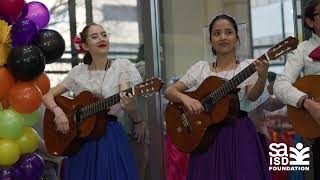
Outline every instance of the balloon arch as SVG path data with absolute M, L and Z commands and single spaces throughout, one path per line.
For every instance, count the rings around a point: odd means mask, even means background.
M 44 170 L 44 163 L 41 157 L 34 152 L 37 148 L 39 144 L 39 135 L 32 127 L 40 118 L 39 108 L 42 102 L 42 96 L 49 91 L 50 86 L 50 82 L 44 71 L 46 64 L 52 63 L 60 59 L 65 50 L 65 41 L 57 31 L 44 28 L 49 24 L 50 16 L 48 8 L 40 2 L 35 1 L 27 3 L 23 0 L 0 0 L 0 82 L 1 86 L 0 91 L 0 179 L 21 179 L 36 180 L 40 179 Z

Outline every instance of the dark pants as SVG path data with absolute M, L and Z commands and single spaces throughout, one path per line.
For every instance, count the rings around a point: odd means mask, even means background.
M 45 159 L 45 168 L 43 176 L 42 175 L 41 180 L 56 180 L 58 179 L 57 176 L 58 165 L 55 163 L 50 161 L 46 161 Z
M 320 180 L 320 138 L 315 139 L 311 139 L 303 138 L 303 144 L 308 147 L 311 147 L 312 155 L 313 153 L 312 160 L 312 165 L 313 173 L 312 175 L 314 180 Z
M 320 180 L 320 141 L 319 139 L 317 140 L 312 144 L 313 160 L 314 168 L 313 166 L 314 170 L 314 179 L 316 180 Z

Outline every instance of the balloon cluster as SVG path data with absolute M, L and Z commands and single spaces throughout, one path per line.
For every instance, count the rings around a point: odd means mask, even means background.
M 14 61 L 9 64 L 13 65 L 18 63 L 21 70 L 27 68 L 30 73 L 34 70 L 39 71 L 47 64 L 57 61 L 63 55 L 65 48 L 65 42 L 62 36 L 57 31 L 49 29 L 44 29 L 47 25 L 50 19 L 49 11 L 45 5 L 40 2 L 34 1 L 25 4 L 24 0 L 12 0 L 8 1 L 0 1 L 0 20 L 12 25 L 10 34 L 12 47 L 15 48 L 10 52 L 16 56 L 7 59 Z M 15 77 L 17 72 L 20 78 L 22 76 L 26 79 L 32 79 L 36 77 L 33 76 L 24 72 L 18 72 L 20 68 L 12 70 Z M 39 66 L 31 66 L 29 61 L 38 61 L 35 63 L 42 64 Z M 7 66 L 12 68 L 16 68 L 16 66 Z M 44 57 L 39 60 L 38 57 Z M 18 55 L 20 58 L 16 59 Z M 27 58 L 28 56 L 32 57 Z
M 44 163 L 41 157 L 35 153 L 30 153 L 32 154 L 27 154 L 23 156 L 16 162 L 14 166 L 6 166 L 0 167 L 0 178 L 6 180 L 39 180 L 44 170 Z
M 0 60 L 0 82 L 1 86 L 0 91 L 0 179 L 22 179 L 35 180 L 40 178 L 44 170 L 44 163 L 40 156 L 34 153 L 39 144 L 39 137 L 36 131 L 32 127 L 40 118 L 39 108 L 42 101 L 42 95 L 48 92 L 50 87 L 50 82 L 47 76 L 44 72 L 45 64 L 52 63 L 60 59 L 65 49 L 65 42 L 61 35 L 56 31 L 48 29 L 44 29 L 48 24 L 50 17 L 49 11 L 45 5 L 39 2 L 35 1 L 27 3 L 23 0 L 12 0 L 8 1 L 2 0 L 0 3 L 0 32 L 8 32 L 9 39 L 0 35 L 0 51 L 9 44 L 12 49 L 8 52 L 8 56 L 0 56 L 4 58 Z M 6 28 L 3 24 L 7 24 Z

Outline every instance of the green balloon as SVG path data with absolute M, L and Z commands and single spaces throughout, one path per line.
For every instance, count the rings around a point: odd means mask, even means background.
M 41 111 L 37 110 L 35 111 L 30 114 L 21 114 L 21 115 L 23 118 L 23 122 L 24 126 L 27 126 L 32 127 L 35 123 L 39 121 L 41 117 L 40 112 Z
M 0 138 L 16 139 L 22 135 L 23 129 L 23 117 L 18 113 L 11 109 L 6 109 L 8 110 L 0 111 Z

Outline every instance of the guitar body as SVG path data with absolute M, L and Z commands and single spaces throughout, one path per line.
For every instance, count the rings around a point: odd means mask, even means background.
M 58 106 L 61 107 L 67 116 L 69 121 L 69 125 L 70 129 L 67 134 L 63 134 L 56 130 L 56 125 L 54 121 L 54 113 L 47 109 L 44 116 L 44 124 L 43 128 L 46 147 L 49 153 L 53 155 L 64 156 L 68 156 L 78 151 L 83 141 L 89 138 L 96 138 L 100 137 L 104 134 L 107 121 L 105 115 L 105 111 L 100 112 L 96 114 L 92 115 L 81 121 L 76 122 L 78 118 L 74 115 L 69 117 L 68 114 L 72 114 L 78 110 L 78 109 L 91 104 L 95 101 L 93 95 L 89 91 L 84 91 L 78 95 L 75 99 L 71 99 L 61 96 L 56 96 L 55 100 Z
M 169 103 L 166 109 L 166 116 L 165 116 L 167 127 L 167 131 L 171 138 L 173 142 L 179 150 L 187 153 L 194 152 L 205 151 L 212 142 L 214 136 L 217 132 L 218 126 L 223 120 L 230 118 L 237 117 L 239 113 L 240 106 L 238 96 L 235 94 L 229 94 L 221 99 L 220 101 L 215 104 L 205 106 L 206 111 L 205 111 L 198 115 L 190 116 L 189 114 L 188 120 L 189 128 L 185 126 L 182 120 L 182 115 L 187 111 L 183 104 L 179 103 Z M 189 92 L 183 93 L 189 96 L 200 101 L 224 84 L 224 81 L 217 77 L 212 76 L 204 80 L 197 90 L 193 92 Z
M 320 127 L 312 117 L 306 110 L 302 109 L 298 109 L 294 107 L 288 105 L 288 117 L 295 131 L 303 137 L 308 138 L 315 138 L 320 137 Z M 320 76 L 318 75 L 310 75 L 297 80 L 293 85 L 295 87 L 301 91 L 309 95 L 309 97 L 312 97 L 314 101 L 319 102 L 320 102 L 320 86 L 316 85 L 320 83 Z
M 50 154 L 58 156 L 69 156 L 76 152 L 80 149 L 82 143 L 89 139 L 96 139 L 102 137 L 105 133 L 107 123 L 108 109 L 121 101 L 120 93 L 118 93 L 103 99 L 98 99 L 93 96 L 91 92 L 84 91 L 73 99 L 71 99 L 61 96 L 55 97 L 55 102 L 65 113 L 68 119 L 70 130 L 66 135 L 56 130 L 56 125 L 54 121 L 55 114 L 47 109 L 44 116 L 44 125 L 43 127 L 45 144 L 47 149 Z M 145 95 L 149 95 L 160 90 L 162 88 L 163 82 L 158 78 L 152 78 L 138 84 L 121 92 L 124 93 L 129 93 L 135 96 Z
M 200 114 L 192 116 L 188 114 L 186 109 L 182 103 L 169 103 L 166 110 L 166 117 L 167 130 L 173 142 L 179 150 L 186 152 L 205 151 L 212 141 L 219 128 L 229 121 L 239 117 L 240 105 L 238 97 L 235 91 L 239 85 L 252 75 L 256 70 L 254 63 L 252 63 L 245 68 L 231 79 L 226 82 L 217 77 L 212 76 L 203 81 L 203 82 L 196 91 L 185 93 L 187 95 L 195 99 L 199 100 L 206 110 Z M 275 60 L 288 52 L 296 48 L 298 44 L 298 40 L 293 37 L 289 37 L 275 45 L 256 60 Z

